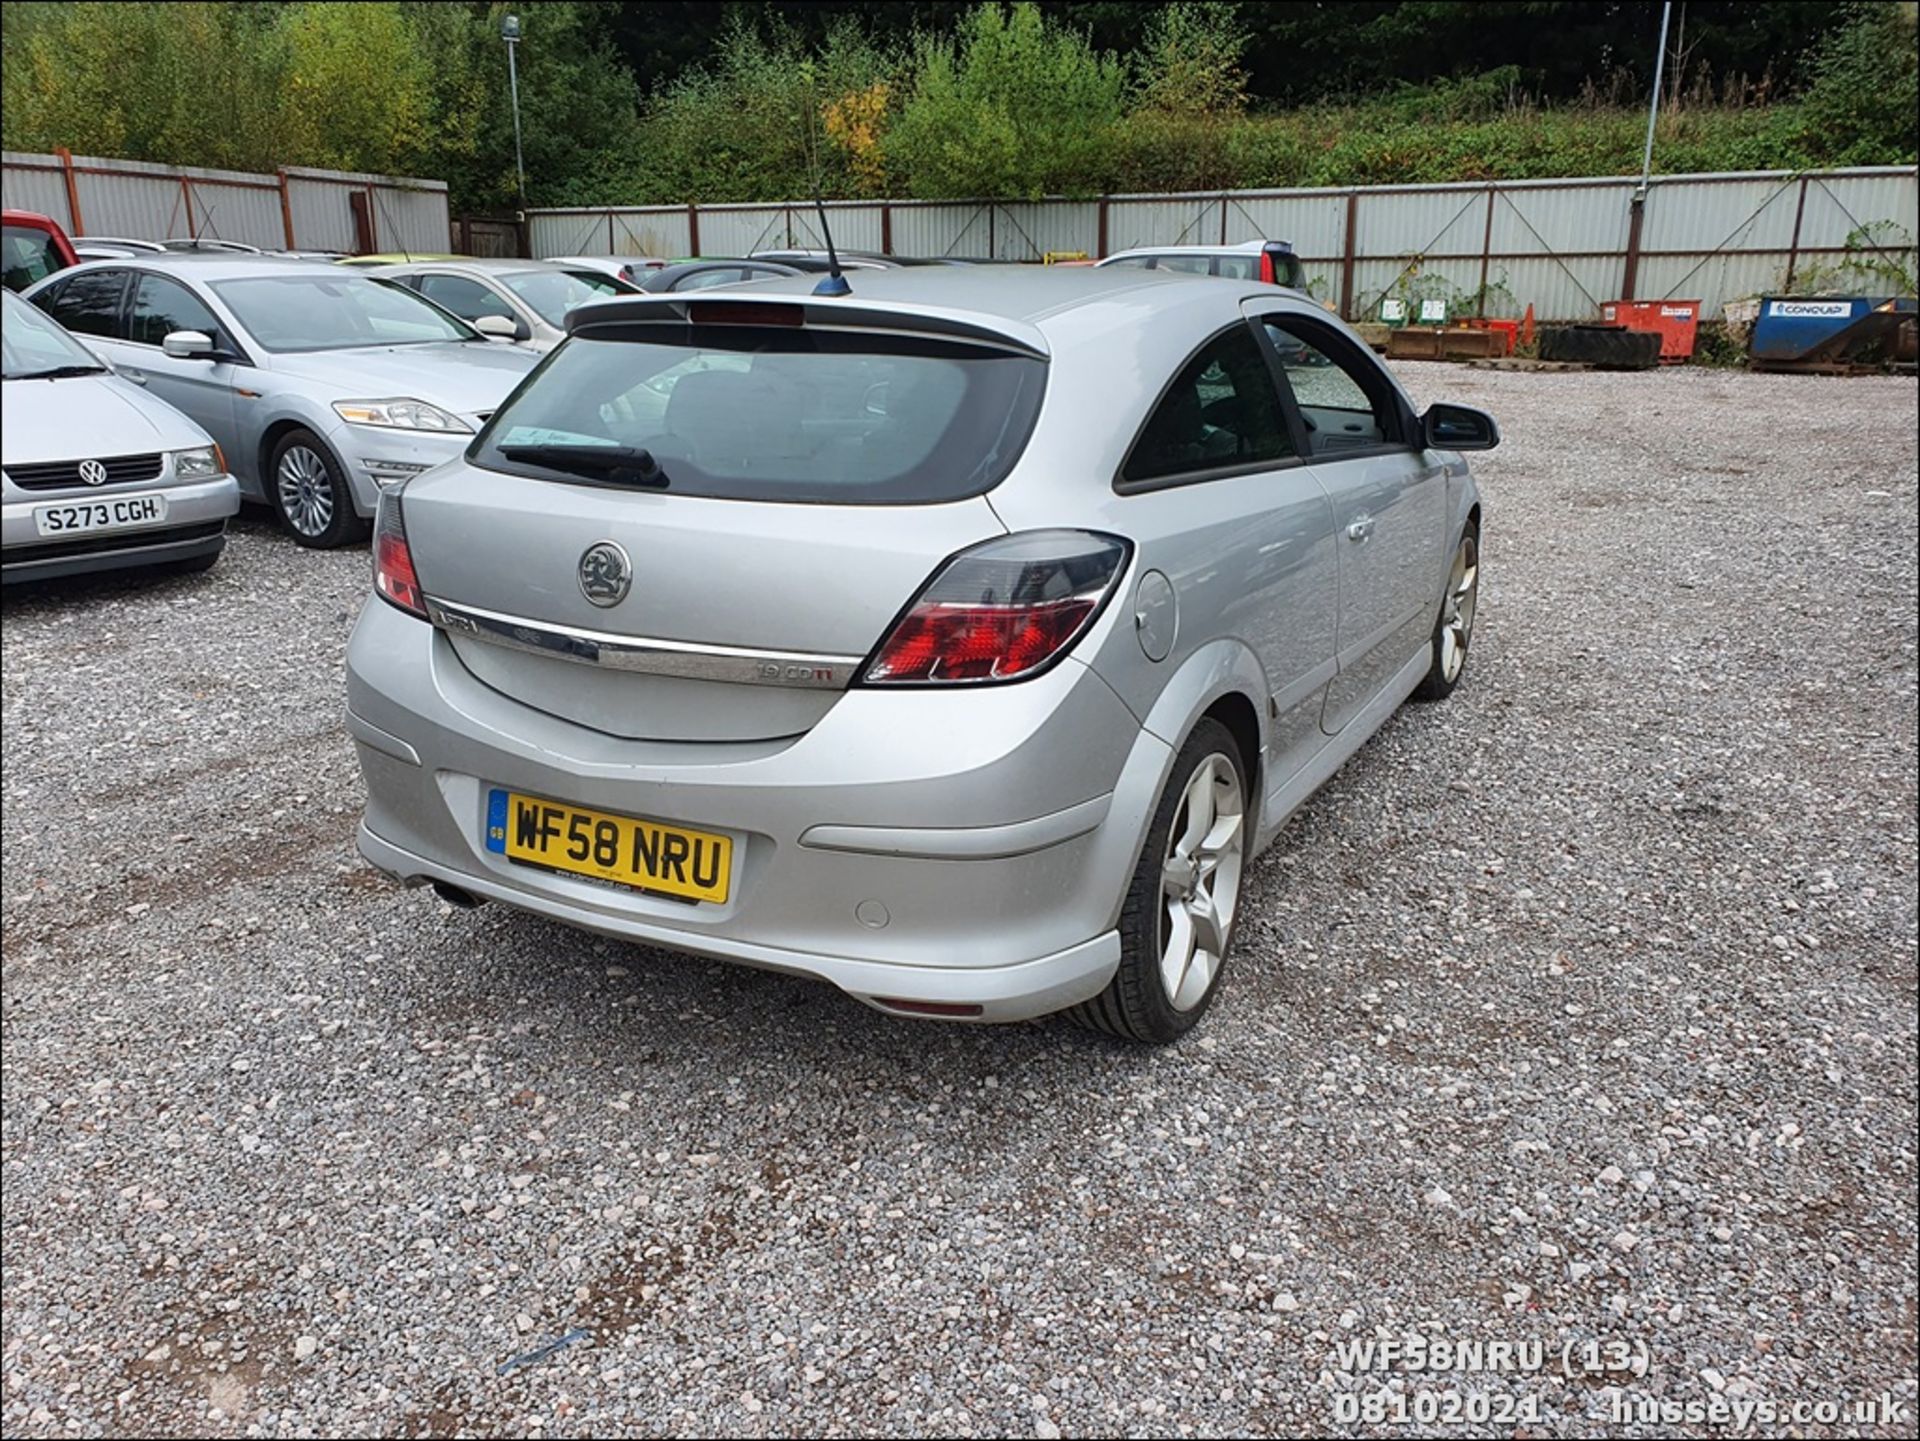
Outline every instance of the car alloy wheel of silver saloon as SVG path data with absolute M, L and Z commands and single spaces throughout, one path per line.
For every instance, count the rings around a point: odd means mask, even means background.
M 1244 801 L 1237 771 L 1226 755 L 1215 752 L 1202 759 L 1186 781 L 1179 811 L 1170 830 L 1162 870 L 1160 976 L 1168 1002 L 1177 1011 L 1189 1011 L 1208 994 L 1224 958 L 1239 894 L 1244 846 Z
M 289 525 L 301 535 L 311 537 L 323 535 L 332 523 L 334 514 L 333 488 L 325 460 L 315 451 L 303 445 L 294 445 L 283 451 L 277 468 L 276 483 L 280 507 Z

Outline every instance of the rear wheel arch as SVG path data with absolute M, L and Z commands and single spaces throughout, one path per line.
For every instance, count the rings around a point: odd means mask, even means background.
M 1262 796 L 1262 759 L 1264 747 L 1259 711 L 1253 700 L 1241 691 L 1230 691 L 1211 703 L 1201 718 L 1217 719 L 1233 736 L 1238 746 L 1251 797 Z

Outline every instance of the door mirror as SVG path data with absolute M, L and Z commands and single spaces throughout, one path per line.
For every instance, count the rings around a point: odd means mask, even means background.
M 204 332 L 184 330 L 170 332 L 164 336 L 162 350 L 169 358 L 211 360 L 215 358 L 216 348 L 214 340 Z
M 1424 415 L 1422 422 L 1426 447 L 1439 450 L 1472 451 L 1489 450 L 1496 447 L 1500 440 L 1498 427 L 1492 416 L 1483 411 L 1469 407 L 1445 403 L 1435 403 Z
M 491 339 L 507 341 L 521 341 L 530 338 L 531 332 L 527 324 L 504 315 L 492 314 L 479 317 L 471 323 L 477 331 Z

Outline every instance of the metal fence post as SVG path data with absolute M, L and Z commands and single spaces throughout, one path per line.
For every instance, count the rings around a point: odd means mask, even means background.
M 1641 242 L 1647 193 L 1641 190 L 1635 190 L 1630 205 L 1630 221 L 1620 299 L 1630 301 L 1635 299 L 1635 295 L 1641 248 Z
M 289 177 L 284 167 L 277 171 L 279 196 L 285 243 L 288 250 L 297 249 L 295 229 L 290 200 Z
M 1097 211 L 1097 237 L 1095 259 L 1104 259 L 1108 251 L 1109 211 L 1109 197 L 1103 194 L 1098 200 Z
M 63 174 L 69 213 L 69 229 L 74 235 L 85 234 L 77 191 L 77 185 L 72 156 L 66 148 L 60 147 L 54 152 L 60 161 Z
M 1789 257 L 1783 289 L 1791 293 L 1795 279 L 1809 180 L 1803 175 L 1800 181 L 1798 200 L 1790 245 Z
M 1340 312 L 1343 319 L 1355 320 L 1353 312 L 1355 280 L 1356 235 L 1359 203 L 1358 190 L 1348 193 L 1344 233 L 1344 249 L 1341 285 Z
M 1495 186 L 1489 183 L 1486 200 L 1486 214 L 1476 314 L 1484 318 L 1486 311 L 1486 303 L 1491 253 L 1491 241 L 1495 196 Z
M 188 177 L 183 173 L 180 178 L 189 239 L 197 239 L 197 231 L 193 214 L 193 197 Z
M 689 230 L 689 253 L 692 258 L 698 258 L 701 254 L 698 209 L 694 203 L 689 203 L 687 207 Z

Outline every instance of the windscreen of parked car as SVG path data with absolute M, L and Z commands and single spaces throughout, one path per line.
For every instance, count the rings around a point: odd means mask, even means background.
M 498 279 L 523 302 L 556 328 L 564 328 L 566 313 L 578 304 L 619 294 L 633 293 L 633 289 L 610 276 L 589 271 L 527 271 L 503 273 Z
M 310 352 L 365 347 L 453 341 L 485 341 L 480 334 L 403 288 L 349 272 L 246 277 L 212 282 L 211 287 L 260 347 L 272 352 Z
M 97 357 L 72 338 L 41 310 L 10 292 L 4 292 L 4 312 L 0 319 L 0 379 L 17 380 L 57 373 L 99 372 L 106 370 Z
M 0 278 L 6 289 L 19 291 L 62 268 L 65 262 L 55 249 L 50 233 L 35 227 L 6 225 L 0 237 Z
M 725 325 L 634 326 L 612 337 L 578 334 L 551 355 L 484 427 L 468 454 L 476 465 L 507 472 L 576 483 L 641 484 L 706 497 L 820 503 L 932 503 L 984 493 L 1007 475 L 1032 430 L 1045 380 L 1043 361 L 995 349 L 937 340 Z

